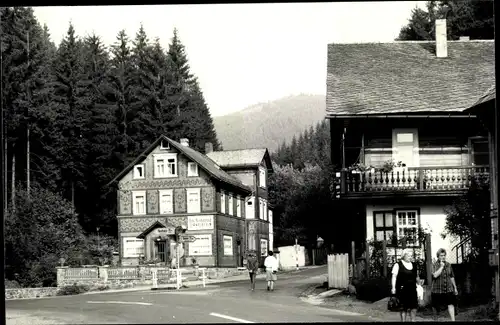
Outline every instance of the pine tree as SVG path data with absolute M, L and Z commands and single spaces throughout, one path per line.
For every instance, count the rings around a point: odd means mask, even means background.
M 111 71 L 109 75 L 109 87 L 107 90 L 106 95 L 114 105 L 114 114 L 117 132 L 114 142 L 115 146 L 113 151 L 112 164 L 117 170 L 123 169 L 133 158 L 128 154 L 133 150 L 134 144 L 131 137 L 130 124 L 134 116 L 132 104 L 133 100 L 133 77 L 134 73 L 131 50 L 129 46 L 129 40 L 124 30 L 118 33 L 116 42 L 111 48 L 112 57 L 111 62 Z
M 194 148 L 202 152 L 204 151 L 204 143 L 209 142 L 213 143 L 214 150 L 220 150 L 221 146 L 217 138 L 216 133 L 210 113 L 197 80 L 191 72 L 184 46 L 180 40 L 178 34 L 177 29 L 174 29 L 173 37 L 167 53 L 167 57 L 169 69 L 168 88 L 168 109 L 171 115 L 171 122 L 169 122 L 168 127 L 171 136 L 176 139 L 187 137 L 189 138 Z
M 88 133 L 88 122 L 91 116 L 90 106 L 91 102 L 88 92 L 90 82 L 84 69 L 83 54 L 83 43 L 76 37 L 74 28 L 71 23 L 66 36 L 62 41 L 58 49 L 55 65 L 56 84 L 54 92 L 58 118 L 55 123 L 54 127 L 58 132 L 60 136 L 53 144 L 54 156 L 59 158 L 59 162 L 62 172 L 63 182 L 60 187 L 64 190 L 64 196 L 75 205 L 75 198 L 84 198 L 77 194 L 85 191 L 84 177 L 87 166 L 85 165 L 88 145 L 86 140 Z

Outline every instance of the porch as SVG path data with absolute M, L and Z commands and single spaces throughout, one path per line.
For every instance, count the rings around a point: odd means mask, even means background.
M 448 166 L 444 167 L 440 166 L 428 166 L 426 167 L 401 167 L 395 168 L 391 171 L 386 171 L 373 169 L 365 171 L 351 170 L 353 171 L 344 170 L 340 172 L 340 187 L 342 196 L 354 198 L 368 195 L 373 196 L 384 196 L 397 194 L 416 195 L 458 195 L 469 189 L 474 182 L 489 182 L 489 166 Z

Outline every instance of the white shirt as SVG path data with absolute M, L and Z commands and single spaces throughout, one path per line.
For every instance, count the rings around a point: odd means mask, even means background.
M 266 269 L 270 269 L 273 271 L 277 271 L 278 269 L 278 263 L 277 259 L 273 256 L 269 256 L 265 258 L 264 265 Z
M 412 270 L 413 268 L 413 264 L 410 262 L 406 262 L 402 260 L 401 261 L 405 267 L 406 268 L 409 270 Z M 392 270 L 392 274 L 396 274 L 397 275 L 399 271 L 399 263 L 395 263 Z

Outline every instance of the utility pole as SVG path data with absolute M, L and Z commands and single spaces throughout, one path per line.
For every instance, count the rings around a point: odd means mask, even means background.
M 27 90 L 28 104 L 28 106 L 26 111 L 27 115 L 26 118 L 27 140 L 27 157 L 26 155 L 27 162 L 26 160 L 27 168 L 27 194 L 28 200 L 30 197 L 30 130 L 29 119 L 30 115 L 29 110 L 31 102 L 30 89 L 30 83 L 28 78 Z M 28 71 L 29 73 L 30 63 L 30 45 L 29 30 L 27 33 L 27 51 Z

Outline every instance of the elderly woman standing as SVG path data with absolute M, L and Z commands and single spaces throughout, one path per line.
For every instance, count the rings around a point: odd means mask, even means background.
M 394 265 L 392 271 L 392 294 L 398 298 L 401 308 L 400 314 L 402 323 L 407 319 L 407 314 L 410 313 L 411 322 L 415 321 L 418 304 L 418 300 L 416 286 L 420 282 L 416 264 L 411 261 L 413 255 L 411 250 L 405 249 L 399 262 Z
M 433 265 L 431 297 L 432 303 L 435 310 L 435 317 L 437 318 L 439 312 L 443 306 L 447 306 L 447 307 L 451 321 L 455 321 L 455 312 L 456 296 L 458 293 L 453 271 L 451 264 L 446 261 L 446 250 L 442 248 L 437 251 L 437 260 Z

